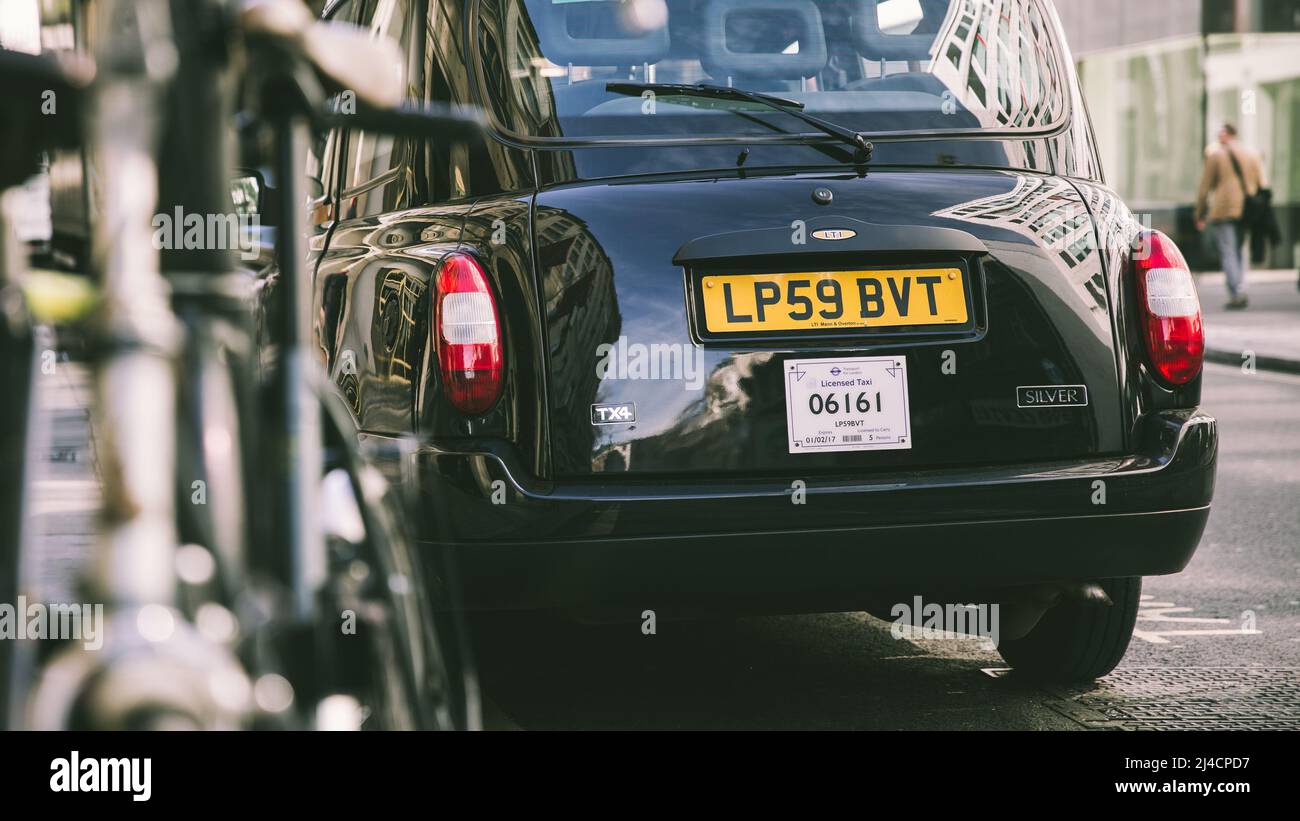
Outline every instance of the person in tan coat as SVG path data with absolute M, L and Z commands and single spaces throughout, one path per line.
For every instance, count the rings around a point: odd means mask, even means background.
M 1262 162 L 1257 153 L 1240 145 L 1237 139 L 1237 129 L 1231 124 L 1224 124 L 1218 135 L 1218 143 L 1208 149 L 1198 192 L 1195 215 L 1198 230 L 1210 230 L 1219 249 L 1231 299 L 1227 307 L 1231 309 L 1244 309 L 1248 304 L 1245 286 L 1244 232 L 1241 223 L 1247 197 L 1255 194 L 1267 184 Z

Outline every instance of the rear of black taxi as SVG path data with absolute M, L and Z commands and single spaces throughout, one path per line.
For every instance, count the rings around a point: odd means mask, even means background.
M 456 553 L 471 608 L 572 607 L 661 612 L 887 610 L 915 595 L 997 602 L 1003 608 L 1001 653 L 1020 670 L 1055 678 L 1095 678 L 1118 664 L 1133 628 L 1142 576 L 1176 573 L 1189 562 L 1210 511 L 1217 444 L 1215 421 L 1200 410 L 1201 322 L 1192 276 L 1173 242 L 1139 221 L 1105 184 L 1068 50 L 1050 3 L 1036 0 L 634 0 L 563 3 L 552 0 L 469 0 L 461 8 L 419 4 L 408 25 L 464 31 L 464 51 L 426 32 L 431 59 L 416 71 L 431 97 L 484 106 L 495 131 L 486 143 L 447 157 L 449 196 L 406 201 L 370 221 L 341 219 L 320 262 L 318 294 L 343 282 L 353 306 L 345 312 L 320 299 L 326 352 L 341 383 L 340 354 L 350 339 L 378 343 L 347 375 L 360 430 L 375 439 L 415 432 L 430 545 Z M 413 240 L 396 250 L 365 239 L 376 226 Z M 402 257 L 400 288 L 380 262 Z

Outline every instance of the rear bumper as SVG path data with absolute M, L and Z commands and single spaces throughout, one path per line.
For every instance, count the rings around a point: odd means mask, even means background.
M 1138 454 L 1061 463 L 849 477 L 740 478 L 704 483 L 694 480 L 544 483 L 526 479 L 506 448 L 469 452 L 438 444 L 422 447 L 416 458 L 429 550 L 448 551 L 458 567 L 466 605 L 472 609 L 603 606 L 653 607 L 667 599 L 702 602 L 727 599 L 808 610 L 840 609 L 872 591 L 990 589 L 1065 581 L 1176 573 L 1188 564 L 1209 516 L 1217 453 L 1216 420 L 1201 412 L 1168 412 L 1148 417 Z

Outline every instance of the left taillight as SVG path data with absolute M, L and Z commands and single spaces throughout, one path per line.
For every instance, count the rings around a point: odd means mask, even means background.
M 1147 231 L 1140 238 L 1140 253 L 1136 254 L 1132 263 L 1141 320 L 1149 361 L 1160 378 L 1169 385 L 1180 386 L 1192 381 L 1202 370 L 1205 343 L 1200 305 L 1195 283 L 1182 253 L 1168 236 L 1158 231 Z
M 485 272 L 473 257 L 463 254 L 451 254 L 445 258 L 437 274 L 435 285 L 435 329 L 438 360 L 445 395 L 451 405 L 463 414 L 478 415 L 488 411 L 501 396 L 504 373 L 499 311 Z

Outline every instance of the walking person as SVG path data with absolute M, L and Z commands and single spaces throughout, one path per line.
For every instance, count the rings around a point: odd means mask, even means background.
M 1237 310 L 1248 307 L 1245 281 L 1246 265 L 1243 249 L 1245 241 L 1244 220 L 1248 200 L 1256 196 L 1266 185 L 1262 161 L 1257 153 L 1241 145 L 1237 139 L 1238 131 L 1232 123 L 1225 123 L 1219 131 L 1217 143 L 1208 149 L 1198 192 L 1195 214 L 1197 228 L 1201 231 L 1210 230 L 1218 247 L 1231 299 L 1226 308 Z

